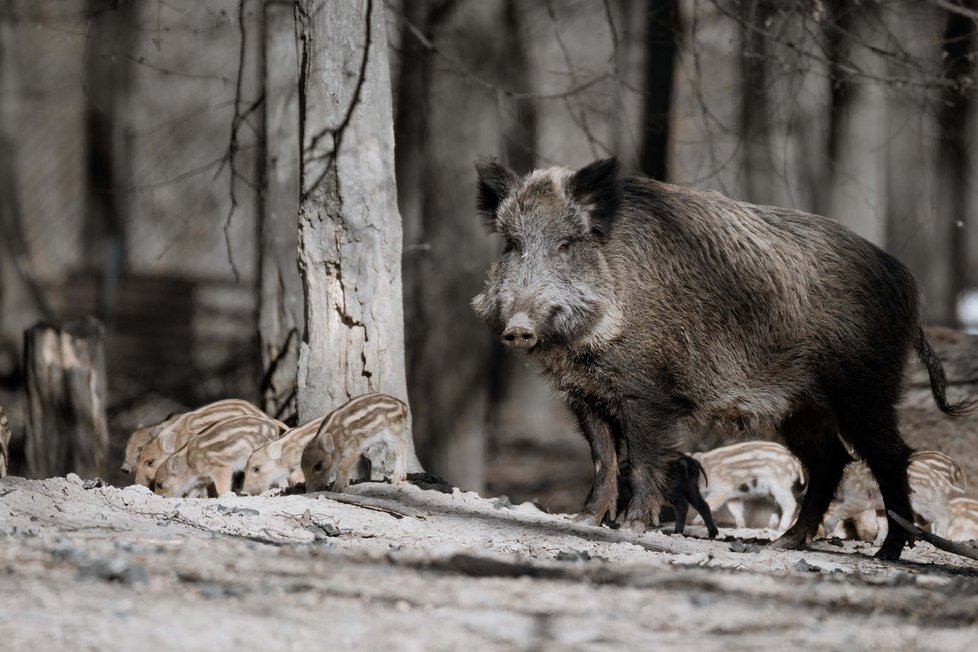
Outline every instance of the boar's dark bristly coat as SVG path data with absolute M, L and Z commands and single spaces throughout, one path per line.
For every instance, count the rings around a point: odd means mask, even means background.
M 914 349 L 927 366 L 936 402 L 946 414 L 964 414 L 974 403 L 948 404 L 944 371 L 923 333 L 918 289 L 910 272 L 897 260 L 830 219 L 793 210 L 740 203 L 713 192 L 699 192 L 642 178 L 619 178 L 617 161 L 609 158 L 576 171 L 559 168 L 538 170 L 521 177 L 492 160 L 479 162 L 478 208 L 490 230 L 505 239 L 505 251 L 490 269 L 485 290 L 473 300 L 473 307 L 510 348 L 526 350 L 565 397 L 591 447 L 596 475 L 581 518 L 597 524 L 616 512 L 618 470 L 616 442 L 629 451 L 632 495 L 625 514 L 625 525 L 640 530 L 657 521 L 683 428 L 690 423 L 772 424 L 809 472 L 810 482 L 797 521 L 773 545 L 799 549 L 815 534 L 849 457 L 839 435 L 868 463 L 880 485 L 887 509 L 911 520 L 906 471 L 910 449 L 898 434 L 895 408 L 908 355 Z M 892 522 L 878 557 L 897 559 L 908 539 L 903 529 Z

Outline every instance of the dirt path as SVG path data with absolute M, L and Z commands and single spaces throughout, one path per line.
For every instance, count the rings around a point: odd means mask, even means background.
M 884 564 L 869 558 L 872 548 L 856 543 L 838 547 L 822 541 L 806 552 L 776 552 L 741 542 L 672 537 L 659 531 L 640 536 L 575 525 L 566 516 L 543 514 L 530 504 L 517 506 L 467 493 L 446 494 L 410 486 L 358 485 L 350 496 L 271 496 L 197 500 L 163 499 L 138 488 L 90 488 L 73 476 L 42 481 L 0 480 L 0 638 L 4 649 L 152 650 L 341 649 L 363 650 L 658 649 L 941 649 L 974 651 L 978 645 L 978 563 L 956 558 L 921 543 L 899 564 Z M 768 537 L 769 531 L 735 531 L 742 537 Z

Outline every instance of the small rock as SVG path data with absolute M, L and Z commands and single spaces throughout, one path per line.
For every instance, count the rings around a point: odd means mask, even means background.
M 559 551 L 554 558 L 559 561 L 591 561 L 591 556 L 587 551 L 567 550 Z
M 844 547 L 843 541 L 838 537 L 832 537 L 827 540 L 828 544 L 833 546 L 840 547 Z
M 315 521 L 303 528 L 313 533 L 316 541 L 321 541 L 330 538 L 339 536 L 342 534 L 340 529 L 331 523 L 324 521 Z
M 227 597 L 227 593 L 222 585 L 214 583 L 202 583 L 197 587 L 202 597 L 209 599 L 219 599 Z
M 77 474 L 72 472 L 66 475 L 66 481 L 72 484 L 82 484 L 83 482 L 81 478 Z
M 148 574 L 145 568 L 141 565 L 133 563 L 126 557 L 121 556 L 112 558 L 91 560 L 79 564 L 79 576 L 83 578 L 92 578 L 121 583 L 130 586 L 145 584 L 148 580 Z
M 96 477 L 95 479 L 83 480 L 82 485 L 83 489 L 88 490 L 104 487 L 105 483 L 101 479 Z
M 78 564 L 87 561 L 87 554 L 81 549 L 68 546 L 65 547 L 57 548 L 50 551 L 51 557 L 56 560 L 69 562 L 74 564 Z
M 492 506 L 497 509 L 505 509 L 512 508 L 513 504 L 507 495 L 502 495 L 490 501 Z
M 254 509 L 241 507 L 229 507 L 219 503 L 216 507 L 216 511 L 223 513 L 229 513 L 252 516 L 259 516 L 260 512 Z
M 697 593 L 690 596 L 689 601 L 695 607 L 709 607 L 720 601 L 718 596 L 706 593 Z
M 800 572 L 819 572 L 823 570 L 819 567 L 810 564 L 804 559 L 800 559 L 793 567 L 794 570 Z
M 755 543 L 750 543 L 738 540 L 732 542 L 729 549 L 733 552 L 740 553 L 760 553 L 760 546 Z

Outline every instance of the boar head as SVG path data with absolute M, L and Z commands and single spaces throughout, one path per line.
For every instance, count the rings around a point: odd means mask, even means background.
M 575 172 L 564 168 L 537 170 L 522 178 L 492 159 L 476 163 L 479 179 L 477 204 L 488 230 L 501 236 L 506 244 L 502 255 L 491 267 L 484 291 L 472 300 L 473 309 L 501 338 L 504 345 L 515 349 L 540 350 L 576 344 L 592 335 L 613 308 L 613 279 L 602 248 L 613 228 L 622 193 L 617 159 L 600 160 Z

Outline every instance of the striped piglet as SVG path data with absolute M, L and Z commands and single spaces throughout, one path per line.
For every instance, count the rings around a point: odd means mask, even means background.
M 243 472 L 248 459 L 256 449 L 281 436 L 283 429 L 280 422 L 264 416 L 245 415 L 227 419 L 213 425 L 194 437 L 182 448 L 164 462 L 157 471 L 153 489 L 157 494 L 175 497 L 181 497 L 191 493 L 199 494 L 202 490 L 219 497 L 231 492 L 235 474 Z
M 317 433 L 308 443 L 302 454 L 301 465 L 307 491 L 333 490 L 339 492 L 344 490 L 352 480 L 359 479 L 402 481 L 406 478 L 406 470 L 408 411 L 404 402 L 386 394 L 372 393 L 357 397 L 330 413 L 323 422 Z

